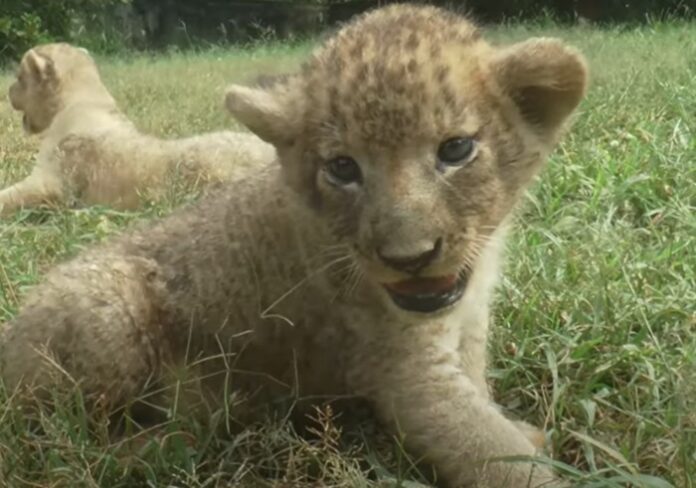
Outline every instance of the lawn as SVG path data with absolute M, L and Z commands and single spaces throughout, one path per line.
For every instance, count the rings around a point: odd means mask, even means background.
M 493 29 L 492 38 L 503 41 L 521 39 L 531 35 L 553 35 L 567 39 L 587 53 L 592 69 L 592 87 L 571 130 L 521 208 L 509 244 L 506 273 L 497 298 L 490 376 L 498 402 L 519 416 L 548 429 L 554 457 L 578 486 L 696 487 L 696 24 L 665 23 L 633 28 L 610 28 L 515 25 Z M 63 399 L 56 410 L 30 414 L 19 412 L 13 400 L 0 392 L 0 487 L 71 487 L 388 486 L 402 479 L 425 480 L 397 443 L 366 418 L 355 422 L 326 410 L 316 412 L 313 433 L 299 436 L 280 414 L 233 436 L 220 434 L 209 425 L 174 416 L 149 442 L 111 436 L 104 420 L 87 420 L 78 398 Z M 292 70 L 312 47 L 307 43 L 150 56 L 140 54 L 98 59 L 105 81 L 128 116 L 143 130 L 164 136 L 178 136 L 237 126 L 222 110 L 222 92 L 228 82 L 251 80 L 256 74 Z M 26 212 L 0 222 L 0 324 L 11 317 L 27 288 L 52 264 L 138 220 L 158 217 L 196 197 L 172 193 L 166 201 L 136 213 L 121 213 L 102 208 Z M 4 99 L 0 103 L 0 186 L 5 186 L 28 173 L 38 143 L 22 134 L 20 121 Z M 0 72 L 0 91 L 5 92 L 13 77 Z

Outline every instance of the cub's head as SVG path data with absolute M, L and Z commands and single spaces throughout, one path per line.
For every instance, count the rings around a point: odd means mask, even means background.
M 16 81 L 9 87 L 9 100 L 16 110 L 23 112 L 23 123 L 26 131 L 33 134 L 42 132 L 50 126 L 55 116 L 70 98 L 76 98 L 93 84 L 101 85 L 96 65 L 86 50 L 63 43 L 40 45 L 25 53 L 20 63 Z
M 319 48 L 299 73 L 264 88 L 230 87 L 226 100 L 229 110 L 255 133 L 276 146 L 288 183 L 343 243 L 349 246 L 368 278 L 381 285 L 395 305 L 410 312 L 435 313 L 459 301 L 481 254 L 555 144 L 569 115 L 583 98 L 587 82 L 587 69 L 581 54 L 555 39 L 533 39 L 504 48 L 492 47 L 481 38 L 478 30 L 467 19 L 437 8 L 399 5 L 370 12 L 348 25 Z

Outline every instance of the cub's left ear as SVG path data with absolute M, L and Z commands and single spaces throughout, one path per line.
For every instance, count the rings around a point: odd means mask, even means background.
M 30 49 L 25 56 L 24 61 L 29 68 L 31 75 L 35 80 L 40 81 L 55 79 L 57 75 L 54 62 L 51 58 L 40 53 L 33 49 Z
M 580 102 L 586 92 L 588 81 L 588 68 L 584 57 L 576 50 L 567 46 L 559 40 L 547 38 L 536 38 L 513 45 L 498 52 L 492 64 L 494 73 L 501 87 L 514 101 L 525 120 L 537 130 L 543 137 L 552 137 Z
M 262 139 L 278 147 L 292 144 L 299 120 L 295 120 L 293 107 L 283 90 L 276 87 L 262 88 L 255 88 L 238 85 L 232 85 L 227 90 L 225 97 L 225 104 L 230 113 L 240 122 Z

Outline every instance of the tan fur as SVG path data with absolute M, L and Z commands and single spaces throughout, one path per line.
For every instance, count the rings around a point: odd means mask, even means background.
M 53 270 L 27 300 L 17 317 L 3 328 L 0 344 L 1 373 L 10 387 L 22 383 L 52 386 L 52 366 L 34 351 L 45 349 L 87 392 L 118 404 L 144 392 L 153 379 L 174 377 L 182 363 L 197 364 L 212 398 L 221 398 L 225 382 L 248 395 L 251 405 L 285 394 L 301 399 L 356 394 L 369 398 L 381 418 L 396 428 L 416 455 L 432 462 L 447 485 L 507 488 L 559 485 L 549 467 L 500 460 L 508 456 L 535 456 L 542 434 L 525 423 L 508 420 L 490 400 L 485 374 L 489 305 L 496 281 L 507 217 L 560 135 L 563 123 L 584 95 L 587 75 L 583 57 L 557 40 L 536 39 L 507 48 L 491 48 L 465 18 L 434 8 L 401 5 L 379 9 L 347 25 L 315 52 L 301 72 L 267 88 L 230 87 L 226 103 L 234 115 L 277 148 L 281 164 L 253 170 L 232 190 L 210 196 L 188 209 L 101 246 Z M 392 300 L 383 285 L 423 276 L 444 276 L 460 272 L 469 279 L 459 301 L 430 313 L 409 312 Z M 437 170 L 437 148 L 442 140 L 458 135 L 473 135 L 478 143 L 474 160 L 462 167 Z M 339 187 L 328 183 L 326 161 L 339 155 L 353 156 L 361 167 L 363 182 Z M 420 253 L 442 238 L 441 252 L 424 268 L 411 272 L 386 264 L 379 252 L 398 259 Z
M 21 61 L 16 82 L 9 88 L 9 98 L 14 108 L 23 113 L 23 121 L 26 132 L 40 135 L 41 144 L 32 173 L 25 179 L 0 192 L 0 215 L 11 213 L 20 208 L 59 202 L 87 205 L 100 204 L 122 209 L 132 209 L 140 204 L 142 198 L 156 198 L 168 187 L 181 180 L 190 188 L 233 179 L 240 166 L 275 159 L 274 149 L 251 133 L 219 132 L 175 140 L 165 140 L 143 134 L 120 112 L 114 100 L 102 82 L 95 63 L 86 51 L 63 43 L 38 46 L 28 51 Z

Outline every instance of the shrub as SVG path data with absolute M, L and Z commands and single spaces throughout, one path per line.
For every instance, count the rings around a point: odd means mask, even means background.
M 76 23 L 90 12 L 117 4 L 127 3 L 131 0 L 1 0 L 0 5 L 0 60 L 15 59 L 32 46 L 41 43 L 60 40 L 68 41 L 72 39 L 73 29 Z

